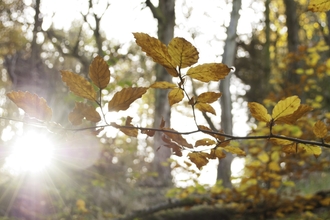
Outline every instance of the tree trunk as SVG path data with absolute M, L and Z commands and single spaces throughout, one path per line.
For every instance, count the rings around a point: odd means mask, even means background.
M 158 23 L 158 39 L 167 45 L 174 36 L 175 16 L 175 0 L 159 0 L 159 4 L 156 8 L 149 0 L 147 0 L 146 4 L 152 12 L 153 16 L 157 19 Z M 154 148 L 155 156 L 152 167 L 153 171 L 158 173 L 158 177 L 154 180 L 152 184 L 156 186 L 164 186 L 164 187 L 172 185 L 172 181 L 171 170 L 169 166 L 164 166 L 167 162 L 171 154 L 170 148 L 162 147 L 161 133 L 156 132 L 154 139 Z M 166 122 L 166 127 L 170 127 L 170 116 L 171 112 L 170 107 L 168 103 L 167 92 L 166 90 L 155 90 L 155 102 L 154 123 L 154 127 L 159 127 L 162 119 Z M 173 79 L 162 66 L 158 65 L 156 67 L 156 81 L 170 81 Z
M 223 57 L 223 63 L 229 66 L 233 66 L 236 53 L 236 41 L 237 29 L 238 21 L 240 16 L 239 11 L 241 7 L 241 0 L 233 0 L 233 6 L 231 14 L 231 18 L 230 23 L 227 29 L 227 38 L 225 42 Z M 220 91 L 222 92 L 222 96 L 220 100 L 221 106 L 221 127 L 226 134 L 232 134 L 233 125 L 232 118 L 232 103 L 230 91 L 229 89 L 230 85 L 230 73 L 225 79 L 221 81 L 220 86 Z M 219 161 L 217 179 L 222 180 L 224 187 L 230 187 L 232 186 L 230 178 L 231 176 L 231 171 L 230 169 L 233 158 L 232 154 L 227 154 L 227 157 Z

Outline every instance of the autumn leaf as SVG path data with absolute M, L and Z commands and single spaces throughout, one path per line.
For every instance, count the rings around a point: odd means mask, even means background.
M 305 152 L 309 155 L 313 155 L 317 158 L 322 152 L 322 148 L 319 146 L 311 145 L 303 144 L 299 144 L 299 146 L 303 148 Z
M 280 171 L 281 169 L 281 168 L 278 163 L 279 162 L 271 161 L 268 165 L 269 169 L 273 171 Z
M 268 154 L 265 152 L 261 152 L 257 157 L 260 161 L 264 163 L 268 163 L 269 159 L 270 159 Z
M 319 120 L 319 121 L 316 122 L 313 127 L 313 133 L 314 133 L 316 137 L 320 138 L 324 138 L 327 134 L 328 133 L 326 124 L 323 122 Z
M 96 56 L 92 62 L 89 68 L 89 76 L 95 85 L 101 89 L 102 89 L 106 88 L 109 83 L 110 79 L 110 72 L 108 64 L 106 63 L 102 57 L 98 56 Z
M 168 137 L 173 141 L 177 143 L 182 146 L 189 148 L 193 148 L 192 144 L 191 144 L 186 141 L 187 140 L 183 138 L 181 134 L 175 130 L 170 128 L 161 128 L 164 130 L 164 134 Z M 167 131 L 173 131 L 171 132 L 165 132 Z M 175 133 L 176 132 L 178 133 Z
M 296 153 L 297 153 L 298 150 L 297 145 L 296 143 L 291 143 L 293 144 L 286 145 L 282 147 L 282 151 L 289 154 Z
M 52 110 L 48 105 L 45 99 L 34 94 L 28 92 L 16 91 L 12 91 L 14 92 L 7 93 L 7 97 L 14 102 L 17 106 L 18 107 L 25 111 L 26 114 L 30 117 L 35 118 L 39 120 L 46 121 L 50 121 L 52 117 Z
M 172 63 L 180 68 L 183 68 L 188 67 L 196 63 L 198 63 L 197 62 L 199 58 L 197 49 L 189 42 L 183 38 L 176 37 L 171 40 L 168 46 L 168 52 L 172 59 Z
M 238 156 L 246 156 L 246 153 L 244 151 L 237 147 L 230 146 L 226 146 L 221 149 L 223 149 L 228 152 L 234 154 L 236 154 Z
M 119 128 L 119 130 L 123 132 L 125 134 L 131 137 L 137 137 L 138 135 L 138 129 L 133 129 L 134 127 L 131 122 L 132 122 L 132 120 L 133 118 L 129 116 L 128 116 L 125 123 L 125 126 L 131 127 L 133 128 Z
M 207 154 L 203 152 L 190 152 L 188 155 L 188 156 L 191 161 L 192 162 L 196 165 L 199 170 L 208 163 Z
M 294 142 L 289 140 L 277 138 L 270 138 L 269 141 L 274 144 L 282 146 L 283 145 L 289 145 L 293 143 Z
M 295 122 L 307 113 L 313 110 L 313 108 L 307 105 L 303 104 L 301 104 L 297 110 L 292 114 L 282 117 L 281 117 L 276 120 L 276 124 L 277 123 L 294 124 Z
M 66 83 L 70 90 L 72 92 L 76 95 L 90 100 L 95 101 L 97 96 L 96 93 L 96 92 L 91 84 L 88 80 L 83 77 L 69 71 L 61 71 L 62 79 L 62 81 Z
M 308 7 L 308 11 L 309 10 L 313 12 L 325 12 L 330 10 L 330 1 L 328 0 L 310 0 Z
M 171 141 L 171 139 L 167 138 L 167 137 L 164 133 L 162 136 L 162 140 L 163 140 L 165 144 L 163 145 L 166 147 L 171 148 L 174 154 L 174 155 L 178 156 L 182 156 L 182 147 L 180 146 L 176 143 Z
M 175 88 L 171 90 L 168 95 L 169 105 L 171 106 L 181 101 L 184 97 L 184 93 L 182 89 L 178 88 Z
M 217 149 L 211 149 L 210 155 L 209 159 L 214 159 L 219 158 L 217 159 L 222 159 L 226 157 L 226 155 L 220 147 L 215 148 Z
M 278 102 L 275 106 L 272 112 L 272 117 L 274 121 L 282 117 L 284 117 L 293 113 L 299 108 L 300 104 L 300 99 L 297 97 L 299 96 L 292 96 Z
M 218 81 L 225 78 L 229 73 L 231 69 L 226 65 L 221 63 L 209 63 L 207 64 L 202 64 L 195 67 L 191 67 L 187 72 L 187 75 L 194 79 L 196 79 L 203 82 Z
M 149 88 L 143 87 L 128 87 L 130 88 L 125 88 L 115 94 L 109 102 L 108 105 L 108 110 L 110 111 L 114 111 L 127 110 L 132 103 L 137 99 L 141 97 L 142 97 L 143 93 L 144 95 L 148 89 Z
M 195 144 L 195 147 L 202 146 L 208 146 L 216 144 L 217 143 L 213 140 L 208 138 L 204 138 L 204 139 L 197 140 Z
M 208 103 L 212 103 L 216 101 L 221 97 L 222 93 L 218 92 L 207 92 L 200 94 L 197 98 L 197 102 Z
M 248 105 L 248 107 L 250 111 L 252 116 L 259 121 L 266 122 L 268 122 L 267 123 L 271 121 L 271 116 L 267 113 L 267 109 L 262 105 L 258 103 L 254 102 L 249 102 Z
M 68 117 L 70 122 L 74 125 L 79 125 L 82 123 L 82 119 L 85 118 L 86 118 L 86 120 L 93 122 L 98 122 L 102 119 L 101 118 L 99 114 L 95 109 L 94 107 L 83 103 L 77 102 L 76 101 L 75 106 L 72 112 L 70 112 Z
M 151 57 L 154 61 L 164 66 L 168 73 L 174 77 L 177 77 L 178 75 L 175 64 L 174 65 L 172 59 L 168 51 L 168 50 L 167 46 L 157 39 L 148 35 L 149 34 L 141 33 L 133 33 L 134 36 L 136 40 L 136 43 L 141 47 L 142 51 L 146 52 L 147 56 Z
M 195 104 L 195 108 L 196 108 L 201 111 L 204 112 L 208 112 L 213 114 L 216 115 L 216 113 L 214 109 L 210 104 L 206 103 L 197 103 Z
M 166 89 L 170 89 L 179 87 L 176 84 L 165 81 L 159 81 L 154 83 L 149 87 L 151 88 Z

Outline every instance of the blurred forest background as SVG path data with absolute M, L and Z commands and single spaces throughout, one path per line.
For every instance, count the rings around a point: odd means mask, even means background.
M 155 81 L 172 80 L 163 68 L 154 64 L 135 43 L 132 32 L 144 32 L 156 37 L 166 44 L 175 36 L 183 37 L 195 45 L 200 53 L 200 62 L 222 62 L 235 68 L 235 72 L 221 83 L 209 83 L 206 89 L 196 82 L 188 82 L 193 93 L 204 91 L 223 91 L 220 102 L 213 106 L 217 112 L 216 116 L 205 114 L 197 115 L 213 130 L 223 129 L 226 133 L 244 136 L 252 130 L 262 135 L 266 128 L 256 129 L 257 122 L 248 115 L 247 102 L 259 102 L 270 108 L 283 97 L 297 95 L 315 110 L 297 125 L 276 127 L 277 131 L 290 136 L 311 140 L 315 138 L 312 132 L 312 123 L 316 120 L 329 120 L 330 94 L 330 47 L 330 12 L 314 13 L 307 10 L 308 0 L 283 0 L 279 1 L 263 0 L 250 1 L 232 0 L 207 0 L 202 2 L 185 0 L 131 0 L 117 1 L 107 0 L 61 1 L 39 0 L 0 0 L 0 68 L 1 72 L 0 101 L 0 166 L 0 219 L 118 219 L 141 210 L 147 210 L 155 205 L 195 197 L 194 201 L 184 206 L 196 206 L 212 200 L 238 204 L 244 198 L 255 204 L 266 204 L 274 193 L 287 198 L 329 190 L 329 153 L 325 149 L 320 157 L 316 158 L 309 155 L 282 153 L 268 143 L 253 140 L 239 142 L 240 146 L 248 155 L 244 160 L 229 154 L 220 163 L 213 161 L 201 171 L 189 162 L 172 155 L 170 149 L 162 146 L 161 137 L 156 135 L 153 139 L 139 138 L 129 138 L 115 129 L 107 129 L 97 135 L 96 153 L 89 147 L 78 147 L 84 142 L 83 134 L 73 132 L 76 137 L 68 147 L 69 157 L 57 159 L 41 174 L 33 174 L 26 172 L 15 173 L 6 168 L 6 158 L 11 154 L 11 146 L 18 137 L 32 128 L 41 134 L 44 130 L 18 121 L 25 121 L 24 114 L 4 96 L 12 89 L 33 92 L 46 99 L 54 111 L 53 120 L 65 126 L 71 126 L 66 118 L 78 98 L 71 94 L 61 81 L 59 70 L 70 70 L 87 77 L 90 63 L 97 54 L 103 57 L 110 66 L 112 84 L 102 91 L 107 102 L 116 91 L 129 86 L 148 86 Z M 158 127 L 163 116 L 166 124 L 184 131 L 191 130 L 192 112 L 177 104 L 171 110 L 167 103 L 167 91 L 155 91 L 149 93 L 131 107 L 129 114 L 138 120 L 141 127 Z M 126 115 L 112 113 L 108 116 L 121 123 Z M 226 192 L 241 192 L 240 197 L 222 198 Z M 307 205 L 302 204 L 297 209 L 307 215 L 314 216 L 306 211 Z M 280 210 L 269 215 L 280 217 L 287 211 Z M 162 216 L 157 219 L 180 219 L 178 213 L 177 218 Z M 61 149 L 60 140 L 50 139 Z M 198 214 L 185 219 L 201 219 Z M 201 210 L 202 216 L 213 211 Z M 91 162 L 78 162 L 89 158 Z M 207 202 L 207 206 L 214 206 L 213 202 Z M 239 173 L 237 167 L 245 167 Z M 171 206 L 163 206 L 165 210 Z

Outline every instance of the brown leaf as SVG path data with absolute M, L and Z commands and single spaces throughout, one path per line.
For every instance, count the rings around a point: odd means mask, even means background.
M 191 161 L 192 162 L 196 165 L 198 169 L 200 169 L 204 166 L 209 162 L 207 158 L 208 158 L 208 154 L 207 154 L 203 152 L 192 152 L 188 154 L 188 156 Z
M 325 123 L 319 120 L 314 124 L 313 129 L 313 133 L 314 133 L 316 137 L 320 138 L 324 138 L 327 134 L 328 132 L 327 127 Z
M 181 101 L 184 97 L 184 93 L 182 89 L 178 88 L 175 88 L 171 90 L 168 95 L 168 98 L 170 106 L 171 106 Z
M 230 146 L 226 146 L 222 148 L 224 149 L 224 150 L 233 154 L 237 154 L 239 156 L 246 156 L 246 153 L 244 151 L 237 147 Z
M 86 118 L 86 120 L 93 122 L 98 122 L 102 119 L 101 118 L 99 114 L 95 109 L 94 107 L 83 103 L 76 102 L 73 111 L 69 113 L 69 121 L 74 125 L 79 125 L 82 123 L 82 119 L 85 118 Z
M 165 81 L 159 81 L 154 83 L 149 87 L 152 88 L 167 89 L 169 89 L 179 87 L 176 84 Z
M 83 77 L 69 71 L 61 71 L 62 79 L 62 81 L 66 83 L 70 90 L 71 91 L 76 95 L 90 100 L 95 101 L 97 97 L 96 92 L 91 84 L 88 80 Z
M 89 76 L 95 85 L 101 89 L 102 89 L 106 88 L 109 83 L 110 79 L 110 72 L 108 64 L 106 63 L 102 57 L 98 56 L 96 57 L 95 57 L 89 68 Z
M 221 93 L 213 92 L 207 92 L 200 94 L 197 98 L 197 102 L 210 103 L 212 103 L 216 101 L 220 98 L 222 94 Z
M 16 91 L 12 91 L 14 92 L 7 93 L 7 97 L 13 101 L 18 107 L 25 111 L 26 114 L 31 117 L 39 120 L 46 121 L 50 121 L 52 117 L 52 110 L 48 105 L 45 99 L 34 94 L 28 92 Z
M 137 137 L 138 135 L 138 129 L 134 128 L 134 127 L 131 122 L 132 122 L 132 120 L 133 118 L 129 116 L 128 116 L 126 120 L 125 126 L 131 127 L 133 128 L 119 128 L 119 130 L 123 132 L 125 134 L 132 137 Z
M 217 147 L 216 149 L 211 149 L 210 155 L 209 159 L 214 159 L 219 158 L 217 159 L 222 159 L 226 157 L 226 155 L 221 148 Z
M 197 140 L 195 144 L 195 147 L 202 146 L 208 146 L 216 144 L 217 143 L 213 140 L 208 138 L 204 138 L 204 139 Z
M 175 77 L 179 76 L 178 75 L 175 64 L 172 63 L 172 59 L 168 52 L 167 46 L 157 39 L 148 35 L 149 34 L 141 33 L 133 33 L 134 36 L 136 40 L 136 43 L 141 47 L 142 51 L 146 52 L 147 56 L 151 57 L 154 61 L 160 64 L 165 67 L 169 74 Z
M 138 87 L 132 88 L 134 87 L 128 87 L 130 88 L 125 88 L 115 94 L 111 100 L 109 101 L 108 106 L 109 111 L 114 111 L 127 110 L 132 103 L 137 99 L 142 97 L 143 93 L 144 95 L 148 89 L 149 88 L 143 87 Z
M 189 42 L 183 38 L 176 37 L 171 40 L 168 46 L 168 52 L 172 59 L 172 63 L 180 68 L 184 68 L 192 65 L 196 63 L 198 63 L 197 62 L 199 58 L 197 49 Z
M 182 156 L 182 150 L 181 145 L 180 147 L 177 143 L 173 142 L 168 138 L 167 137 L 164 133 L 162 136 L 162 139 L 164 142 L 165 143 L 164 146 L 172 149 L 174 154 L 178 156 Z
M 162 130 L 165 130 L 164 134 L 168 137 L 173 141 L 177 143 L 182 146 L 189 148 L 192 148 L 193 147 L 192 144 L 190 144 L 183 138 L 181 134 L 177 133 L 167 132 L 166 131 L 170 131 L 177 132 L 176 130 L 169 128 L 162 128 Z
M 204 112 L 208 112 L 213 114 L 216 115 L 216 113 L 214 109 L 210 104 L 206 103 L 196 103 L 195 108 L 196 108 L 201 111 Z
M 214 137 L 220 141 L 221 141 L 221 142 L 225 140 L 225 137 L 221 135 L 208 133 L 207 132 L 203 132 L 210 135 L 213 137 Z M 212 131 L 210 128 L 203 125 L 198 125 L 198 128 L 203 131 Z M 220 131 L 219 133 L 221 133 Z
M 226 65 L 221 63 L 207 63 L 209 64 L 204 64 L 196 66 L 197 67 L 192 67 L 188 70 L 187 75 L 194 79 L 196 79 L 203 82 L 218 81 L 225 78 L 229 73 L 231 69 Z

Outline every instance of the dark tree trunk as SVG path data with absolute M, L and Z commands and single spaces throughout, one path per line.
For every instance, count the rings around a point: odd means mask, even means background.
M 175 0 L 159 0 L 159 5 L 156 7 L 148 0 L 145 2 L 152 12 L 154 17 L 158 20 L 158 39 L 167 45 L 174 36 L 175 16 Z M 163 166 L 168 160 L 171 154 L 170 148 L 162 147 L 161 133 L 156 133 L 154 140 L 155 157 L 153 163 L 153 171 L 158 173 L 158 177 L 156 179 L 154 184 L 160 186 L 168 186 L 172 185 L 172 181 L 171 170 L 169 166 Z M 155 90 L 155 104 L 154 123 L 154 127 L 159 127 L 159 126 L 163 117 L 164 121 L 165 119 L 166 127 L 170 127 L 170 116 L 171 112 L 170 107 L 168 103 L 167 92 L 166 90 Z M 156 67 L 156 81 L 170 81 L 173 79 L 162 66 L 158 65 Z
M 233 66 L 236 53 L 236 37 L 237 33 L 236 31 L 240 14 L 239 16 L 239 11 L 241 7 L 241 0 L 234 0 L 231 14 L 231 18 L 230 23 L 227 29 L 227 38 L 225 42 L 223 57 L 223 63 L 229 66 Z M 230 91 L 229 89 L 230 85 L 230 73 L 225 79 L 220 82 L 220 91 L 222 92 L 222 96 L 220 100 L 221 106 L 221 127 L 226 134 L 232 134 L 233 126 L 232 117 L 233 119 L 232 110 L 232 103 Z M 219 160 L 217 179 L 222 180 L 224 187 L 231 187 L 231 163 L 233 159 L 232 154 L 227 154 L 226 158 Z

